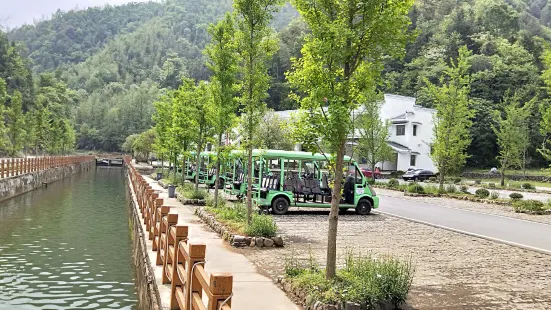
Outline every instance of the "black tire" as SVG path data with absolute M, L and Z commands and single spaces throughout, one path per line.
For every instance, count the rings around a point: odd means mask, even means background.
M 413 180 L 414 182 L 418 182 L 419 180 L 419 178 L 418 177 L 414 177 Z
M 272 203 L 272 212 L 277 215 L 283 215 L 287 213 L 289 207 L 289 203 L 287 199 L 283 197 L 277 197 Z
M 370 201 L 366 199 L 363 199 L 359 201 L 355 209 L 357 215 L 366 215 L 370 214 L 372 209 L 372 205 Z

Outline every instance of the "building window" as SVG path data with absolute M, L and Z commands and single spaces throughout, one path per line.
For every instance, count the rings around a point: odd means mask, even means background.
M 415 167 L 416 165 L 416 155 L 411 155 L 410 158 L 410 166 Z
M 413 136 L 417 136 L 417 125 L 413 125 Z
M 404 136 L 405 134 L 405 125 L 397 125 L 396 128 L 396 136 Z

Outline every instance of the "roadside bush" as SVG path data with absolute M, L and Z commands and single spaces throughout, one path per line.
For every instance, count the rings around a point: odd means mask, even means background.
M 535 186 L 530 183 L 523 183 L 522 186 L 523 189 L 529 189 L 527 190 L 535 189 Z
M 208 207 L 214 208 L 215 207 L 214 202 L 214 195 L 208 195 L 205 200 L 207 208 Z M 218 208 L 222 208 L 225 207 L 226 203 L 226 199 L 224 198 L 219 194 L 218 197 Z
M 398 187 L 399 185 L 399 181 L 397 179 L 393 178 L 391 178 L 388 182 L 388 186 L 392 188 Z
M 195 199 L 202 200 L 206 198 L 207 196 L 207 192 L 204 190 L 200 189 L 198 190 L 194 190 L 189 193 L 189 195 L 184 196 L 188 198 L 191 199 Z
M 275 237 L 277 230 L 277 226 L 272 216 L 268 215 L 253 214 L 252 220 L 250 225 L 246 226 L 245 232 L 248 236 L 263 237 Z
M 453 184 L 448 185 L 445 189 L 445 192 L 448 193 L 453 194 L 457 192 L 457 189 L 455 185 Z
M 434 183 L 435 181 L 436 183 L 437 179 L 436 177 L 429 177 L 428 181 L 429 179 L 429 181 Z
M 487 189 L 481 188 L 480 188 L 476 190 L 475 195 L 480 198 L 487 198 L 490 194 L 490 193 Z
M 497 191 L 492 191 L 490 195 L 490 199 L 493 200 L 495 200 L 499 198 L 499 192 Z
M 496 184 L 494 183 L 488 183 L 488 187 L 491 188 L 496 188 Z
M 408 186 L 407 191 L 410 193 L 420 194 L 424 194 L 425 192 L 424 187 L 421 185 L 417 183 L 412 183 Z
M 481 184 L 481 180 L 476 180 L 475 179 L 474 184 L 480 185 Z
M 438 195 L 439 193 L 439 188 L 437 186 L 433 185 L 428 185 L 424 187 L 424 189 L 425 193 L 433 195 Z
M 509 195 L 509 197 L 513 200 L 519 200 L 523 199 L 523 195 L 520 193 L 519 193 L 514 192 Z
M 468 193 L 468 187 L 465 185 L 461 185 L 460 187 L 460 191 L 463 193 Z
M 537 214 L 539 215 L 548 213 L 549 207 L 544 204 L 543 202 L 536 200 L 517 200 L 513 201 L 513 208 L 515 212 L 520 213 Z
M 453 179 L 454 183 L 456 184 L 460 183 L 462 179 L 458 177 L 457 177 Z
M 352 302 L 361 304 L 366 309 L 371 309 L 387 300 L 398 306 L 405 301 L 413 280 L 414 269 L 410 261 L 402 261 L 390 256 L 374 257 L 370 254 L 364 255 L 355 255 L 350 251 L 345 258 L 345 266 L 337 271 L 337 277 L 333 280 L 326 280 L 323 271 L 307 266 L 299 268 L 294 263 L 291 270 L 286 268 L 286 273 L 294 285 L 304 290 L 315 299 L 325 303 L 334 304 Z

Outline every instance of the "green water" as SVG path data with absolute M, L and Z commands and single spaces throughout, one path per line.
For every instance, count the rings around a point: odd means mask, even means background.
M 40 189 L 0 203 L 0 309 L 134 309 L 137 303 L 131 257 L 132 253 L 128 217 L 128 202 L 126 197 L 123 171 L 119 168 L 99 168 L 84 172 L 49 185 L 47 189 Z

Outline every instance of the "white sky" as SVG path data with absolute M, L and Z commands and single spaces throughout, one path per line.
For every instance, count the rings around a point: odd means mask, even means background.
M 92 6 L 100 6 L 106 4 L 116 5 L 131 2 L 143 2 L 148 0 L 0 0 L 0 26 L 12 28 L 26 24 L 32 24 L 34 20 L 40 20 L 44 18 L 50 18 L 51 14 L 60 9 L 63 11 L 71 10 L 76 8 L 83 9 Z

